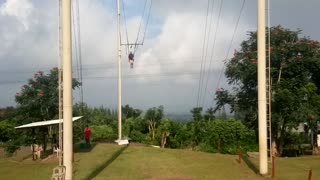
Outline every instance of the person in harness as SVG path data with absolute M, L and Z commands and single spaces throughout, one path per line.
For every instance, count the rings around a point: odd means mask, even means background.
M 131 52 L 130 52 L 128 57 L 131 69 L 132 67 L 133 69 L 134 58 L 134 54 Z

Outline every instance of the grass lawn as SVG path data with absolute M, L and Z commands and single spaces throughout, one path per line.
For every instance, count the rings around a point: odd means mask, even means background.
M 161 149 L 139 146 L 130 146 L 123 151 L 121 155 L 108 166 L 103 169 L 100 173 L 96 175 L 94 179 L 98 180 L 109 179 L 165 179 L 243 179 L 257 179 L 258 177 L 252 170 L 247 167 L 244 163 L 240 164 L 236 161 L 236 156 L 204 153 L 185 150 Z
M 76 152 L 74 164 L 74 179 L 94 179 L 98 180 L 115 179 L 128 179 L 132 180 L 139 179 L 233 179 L 264 179 L 257 175 L 244 163 L 239 164 L 236 160 L 237 156 L 205 153 L 186 150 L 161 149 L 136 145 L 125 146 L 121 146 L 110 144 L 97 144 L 92 150 L 85 152 Z M 38 180 L 50 179 L 52 173 L 52 169 L 58 164 L 57 160 L 39 161 L 33 162 L 30 158 L 18 161 L 13 158 L 0 158 L 0 179 L 23 179 Z M 276 174 L 278 179 L 307 179 L 308 166 L 313 168 L 313 179 L 319 179 L 320 157 L 304 157 L 300 158 L 277 158 L 277 164 L 278 168 Z
M 308 179 L 308 175 L 310 167 L 312 170 L 312 179 L 316 180 L 320 179 L 320 156 L 301 156 L 303 157 L 277 158 L 276 157 L 275 164 L 276 169 L 275 174 L 275 176 L 277 180 L 295 180 Z M 253 163 L 255 167 L 258 167 L 259 162 L 258 159 L 253 159 L 249 158 L 249 160 Z M 269 171 L 271 174 L 271 168 L 272 166 L 270 162 L 268 166 L 269 167 Z

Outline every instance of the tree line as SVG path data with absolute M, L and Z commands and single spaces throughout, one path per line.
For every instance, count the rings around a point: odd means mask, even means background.
M 248 32 L 248 39 L 242 42 L 240 48 L 235 51 L 233 56 L 226 64 L 225 76 L 232 89 L 228 90 L 221 88 L 217 90 L 215 96 L 216 104 L 214 108 L 210 108 L 205 111 L 202 107 L 196 107 L 190 110 L 193 116 L 189 121 L 183 122 L 165 118 L 164 106 L 152 107 L 144 112 L 128 105 L 122 106 L 123 118 L 123 135 L 135 142 L 156 145 L 171 148 L 185 148 L 210 152 L 217 152 L 219 140 L 221 144 L 221 152 L 234 154 L 240 145 L 245 151 L 257 151 L 258 144 L 257 95 L 257 32 Z M 271 66 L 270 70 L 272 86 L 271 98 L 272 112 L 272 140 L 276 142 L 279 155 L 283 155 L 284 150 L 289 147 L 309 143 L 314 153 L 318 153 L 317 135 L 319 133 L 320 111 L 320 47 L 319 42 L 301 35 L 302 31 L 286 29 L 279 25 L 271 28 L 271 35 L 270 52 Z M 17 106 L 0 109 L 0 144 L 9 152 L 13 152 L 22 145 L 26 145 L 35 140 L 45 145 L 51 132 L 57 131 L 56 127 L 52 129 L 43 127 L 36 129 L 37 139 L 30 139 L 30 131 L 14 130 L 15 126 L 36 121 L 53 119 L 58 117 L 58 69 L 54 68 L 47 74 L 41 71 L 37 72 L 21 89 L 15 96 Z M 117 111 L 103 107 L 90 107 L 85 104 L 75 104 L 73 110 L 74 116 L 83 115 L 84 119 L 74 124 L 74 143 L 83 140 L 83 129 L 86 124 L 92 127 L 94 141 L 114 141 L 117 137 Z M 215 117 L 216 112 L 222 109 L 224 110 L 226 105 L 230 106 L 234 118 L 227 118 L 225 112 L 222 117 Z M 294 134 L 293 130 L 297 128 L 304 123 L 304 132 Z M 82 84 L 73 78 L 73 89 L 78 88 Z

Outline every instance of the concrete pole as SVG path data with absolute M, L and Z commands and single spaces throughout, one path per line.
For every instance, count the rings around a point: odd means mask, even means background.
M 122 90 L 121 73 L 121 49 L 120 26 L 120 2 L 121 1 L 117 0 L 117 16 L 118 20 L 117 29 L 118 33 L 117 34 L 118 52 L 118 140 L 121 140 L 122 138 Z
M 63 121 L 63 161 L 63 165 L 66 166 L 66 173 L 65 180 L 72 180 L 72 166 L 73 144 L 73 139 L 72 116 L 72 61 L 71 56 L 72 58 L 71 33 L 71 0 L 63 0 L 62 3 L 62 49 L 63 71 Z
M 266 40 L 265 27 L 266 29 L 265 22 L 265 0 L 258 0 L 258 56 L 258 110 L 258 114 L 259 136 L 259 152 L 260 174 L 265 176 L 268 172 L 267 139 L 267 133 L 266 110 Z

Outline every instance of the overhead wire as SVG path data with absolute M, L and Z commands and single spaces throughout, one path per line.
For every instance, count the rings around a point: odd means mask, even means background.
M 80 73 L 80 82 L 81 84 L 80 89 L 81 99 L 81 103 L 83 106 L 84 101 L 83 90 L 83 86 L 84 86 L 83 82 L 82 63 L 82 49 L 81 40 L 80 21 L 81 23 L 80 18 L 79 1 L 80 0 L 76 0 L 76 5 L 77 23 L 78 43 L 78 50 L 79 56 L 78 54 L 79 59 Z M 82 111 L 83 111 L 83 107 L 82 106 Z
M 227 62 L 228 57 L 233 44 L 234 38 L 240 21 L 241 17 L 245 4 L 246 0 L 243 0 L 239 15 L 237 19 L 237 20 L 233 33 L 229 46 L 226 56 L 223 62 L 224 62 L 224 64 L 220 72 L 217 85 L 215 89 L 217 90 L 219 87 L 221 82 L 222 74 L 224 71 L 225 65 Z M 212 99 L 212 102 L 211 107 L 213 107 L 214 101 L 214 99 Z
M 122 7 L 124 19 L 125 29 L 126 36 L 127 44 L 129 44 L 129 39 L 127 27 L 126 13 L 124 0 L 122 0 Z M 128 45 L 126 47 L 127 51 L 126 51 L 128 55 L 129 53 L 129 49 Z
M 197 94 L 197 107 L 199 107 L 199 102 L 201 90 L 200 91 L 201 83 L 203 67 L 204 56 L 206 40 L 207 32 L 208 19 L 209 13 L 210 0 L 208 0 L 207 6 L 207 10 L 205 22 L 204 35 L 202 49 L 201 63 L 200 70 L 199 76 L 200 74 L 199 80 Z
M 150 77 L 150 76 L 154 77 L 161 76 L 173 76 L 173 77 L 177 75 L 197 75 L 198 73 L 197 71 L 190 69 L 190 71 L 185 71 L 185 70 L 180 72 L 174 71 L 168 71 L 168 72 L 152 74 L 153 73 L 146 74 L 148 73 L 134 74 L 124 74 L 123 78 L 135 78 L 133 77 L 139 78 Z M 11 80 L 0 81 L 0 85 L 12 84 L 25 83 L 26 80 Z M 111 75 L 113 76 L 104 76 L 104 78 L 108 79 L 112 78 L 116 78 L 119 76 L 115 76 Z M 88 76 L 84 76 L 84 79 L 92 79 L 93 77 Z M 212 70 L 211 73 L 213 73 Z M 96 72 L 95 70 L 94 72 Z M 197 77 L 196 79 L 198 79 Z
M 82 105 L 83 103 L 83 93 L 82 68 L 81 43 L 80 28 L 79 1 L 80 0 L 75 0 L 72 5 L 71 12 L 72 10 L 72 26 L 73 24 L 72 33 L 73 37 L 74 41 L 73 42 L 75 54 L 73 52 L 76 63 L 77 80 L 82 84 L 81 85 L 79 88 L 79 98 Z
M 221 1 L 218 14 L 217 23 L 214 34 L 213 44 L 210 58 L 209 67 L 208 71 L 207 76 L 203 76 L 206 77 L 206 81 L 205 86 L 203 97 L 202 104 L 202 106 L 204 106 L 205 100 L 206 97 L 208 84 L 210 76 L 209 77 L 210 72 L 210 68 L 212 63 L 212 60 L 214 56 L 215 49 L 215 45 L 217 37 L 217 32 L 219 28 L 221 12 L 222 10 L 223 0 L 221 0 Z
M 195 72 L 183 72 L 177 73 L 179 72 L 172 72 L 174 73 L 170 73 L 164 74 L 166 73 L 150 74 L 140 74 L 128 75 L 124 75 L 121 77 L 125 79 L 140 78 L 144 78 L 161 77 L 171 77 L 176 78 L 176 76 L 181 75 L 181 76 L 186 75 L 196 75 L 199 73 Z M 84 77 L 84 79 L 115 79 L 119 76 L 113 75 L 109 76 L 93 76 Z M 2 85 L 13 84 L 17 84 L 21 83 L 22 84 L 26 82 L 22 80 L 14 80 L 12 81 L 0 81 L 0 86 Z
M 147 29 L 148 25 L 151 12 L 151 9 L 153 0 L 150 0 L 150 6 L 149 7 L 147 19 L 144 32 L 142 42 L 142 44 L 144 44 L 145 36 Z
M 135 42 L 133 54 L 135 54 L 135 52 L 137 48 L 137 44 L 139 37 L 142 24 L 144 17 L 146 6 L 146 5 L 148 1 L 149 0 L 145 0 L 143 11 L 140 21 L 140 22 L 137 35 Z
M 198 58 L 200 59 L 201 58 L 197 56 L 193 56 L 188 58 L 176 58 L 172 59 L 168 57 L 162 56 L 164 57 L 158 56 L 161 58 L 156 60 L 158 61 L 156 62 L 149 62 L 142 65 L 150 66 L 155 65 L 155 66 L 159 65 L 161 66 L 166 65 L 170 66 L 169 65 L 179 64 L 182 63 L 181 61 L 183 61 L 183 65 L 184 66 L 187 64 L 198 64 L 198 62 L 194 61 L 194 60 Z M 7 71 L 0 71 L 0 74 L 24 74 L 33 73 L 40 69 L 45 72 L 47 72 L 51 70 L 54 66 L 48 67 L 50 66 L 42 66 L 44 67 L 36 68 L 29 68 L 19 69 Z M 83 64 L 82 71 L 92 69 L 103 69 L 107 68 L 111 69 L 110 65 L 112 65 L 115 63 L 109 62 L 105 63 L 97 63 L 87 64 Z M 76 70 L 75 66 L 72 70 Z M 221 61 L 225 59 L 220 58 Z M 139 63 L 136 64 L 139 65 Z
M 76 69 L 76 76 L 77 78 L 75 79 L 80 79 L 80 71 L 79 73 L 80 69 L 79 66 L 80 62 L 79 64 L 78 52 L 77 41 L 76 28 L 75 15 L 76 17 L 75 13 L 76 14 L 74 2 L 73 1 L 71 11 L 72 31 L 72 35 L 73 39 L 72 44 L 74 52 L 73 54 L 72 52 L 72 57 L 75 62 L 77 68 Z
M 207 62 L 208 51 L 210 40 L 211 31 L 213 15 L 214 14 L 213 12 L 215 1 L 213 0 L 213 2 L 211 6 L 211 14 L 210 18 L 209 23 L 208 38 L 207 43 L 205 50 L 204 63 L 204 68 L 202 73 L 203 73 L 201 80 L 200 93 L 199 105 L 201 105 L 201 100 L 205 93 L 203 90 L 205 74 L 206 74 L 206 67 L 205 69 Z

